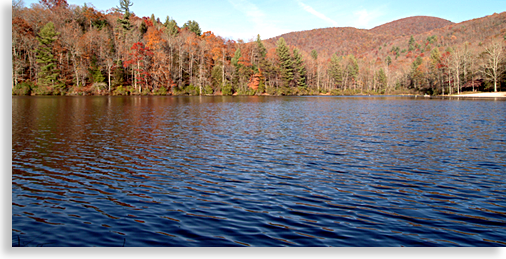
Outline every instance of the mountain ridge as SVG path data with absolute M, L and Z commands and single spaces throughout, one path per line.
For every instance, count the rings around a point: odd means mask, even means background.
M 429 16 L 412 16 L 395 20 L 375 27 L 371 29 L 361 29 L 353 27 L 336 27 L 320 28 L 308 30 L 291 32 L 264 40 L 271 44 L 275 44 L 282 36 L 288 44 L 296 47 L 308 52 L 314 49 L 319 53 L 324 52 L 328 54 L 336 53 L 340 55 L 354 54 L 355 55 L 375 49 L 383 43 L 391 41 L 401 37 L 416 35 L 455 24 L 448 20 L 441 18 Z
M 411 16 L 392 21 L 375 27 L 369 30 L 370 32 L 382 34 L 388 34 L 396 36 L 406 36 L 419 34 L 424 32 L 454 24 L 456 24 L 448 20 L 442 18 L 430 16 Z

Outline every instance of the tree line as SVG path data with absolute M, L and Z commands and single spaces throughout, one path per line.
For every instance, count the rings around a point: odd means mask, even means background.
M 343 53 L 307 52 L 288 45 L 282 37 L 274 44 L 261 40 L 260 35 L 247 41 L 227 39 L 216 35 L 210 31 L 203 32 L 197 21 L 189 20 L 181 26 L 172 18 L 168 16 L 162 21 L 154 16 L 148 17 L 137 17 L 130 9 L 134 4 L 129 0 L 120 0 L 119 5 L 104 12 L 98 10 L 90 4 L 81 6 L 70 5 L 64 0 L 41 0 L 27 8 L 20 0 L 13 2 L 12 33 L 12 94 L 61 95 L 84 95 L 93 94 L 126 95 L 175 95 L 186 94 L 190 95 L 221 94 L 258 95 L 262 94 L 279 95 L 385 93 L 414 91 L 437 94 L 460 92 L 465 88 L 492 85 L 496 92 L 504 83 L 505 38 L 494 38 L 480 45 L 462 44 L 442 50 L 440 40 L 430 36 L 425 43 L 416 42 L 411 36 L 408 51 L 393 46 L 387 57 L 379 57 L 374 54 L 357 56 Z M 403 63 L 396 61 L 401 54 L 406 56 Z M 413 60 L 408 67 L 405 60 Z

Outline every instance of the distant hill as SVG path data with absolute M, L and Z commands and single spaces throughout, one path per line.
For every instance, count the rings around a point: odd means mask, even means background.
M 396 20 L 369 30 L 352 28 L 353 27 L 338 27 L 317 29 L 287 33 L 267 40 L 266 41 L 271 44 L 276 44 L 279 38 L 283 37 L 288 44 L 296 47 L 307 52 L 309 52 L 314 49 L 320 53 L 325 52 L 329 55 L 335 53 L 342 55 L 352 54 L 356 55 L 376 49 L 386 42 L 392 41 L 400 37 L 420 34 L 429 31 L 454 24 L 450 21 L 436 17 L 422 16 L 415 16 Z
M 465 43 L 472 49 L 480 49 L 481 44 L 493 38 L 502 38 L 506 36 L 506 12 L 503 12 L 458 23 L 452 23 L 446 26 L 415 34 L 403 36 L 398 36 L 375 49 L 358 54 L 364 56 L 378 57 L 382 59 L 389 55 L 393 58 L 398 52 L 399 56 L 398 61 L 406 60 L 408 63 L 413 59 L 420 55 L 428 55 L 430 50 L 435 47 L 440 47 L 441 51 L 449 47 L 463 47 Z M 410 36 L 413 36 L 417 47 L 410 53 L 408 44 Z M 433 37 L 433 42 L 428 42 L 429 37 Z M 392 51 L 397 47 L 397 51 Z
M 317 29 L 305 31 L 293 32 L 281 35 L 267 40 L 270 44 L 276 44 L 280 37 L 284 38 L 288 45 L 295 46 L 300 49 L 309 52 L 314 49 L 319 53 L 326 52 L 327 54 L 338 53 L 338 55 L 357 54 L 373 49 L 384 42 L 393 40 L 395 37 L 390 35 L 382 34 L 376 34 L 364 29 L 358 29 L 350 27 L 335 27 L 331 28 Z
M 393 21 L 373 28 L 368 31 L 378 34 L 385 34 L 393 36 L 407 36 L 414 35 L 422 33 L 447 26 L 455 23 L 444 19 L 435 17 L 425 16 L 416 16 L 412 17 L 409 17 Z

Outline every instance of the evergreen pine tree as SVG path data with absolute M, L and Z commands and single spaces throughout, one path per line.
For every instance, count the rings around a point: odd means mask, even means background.
M 293 51 L 293 62 L 295 71 L 297 87 L 304 88 L 306 87 L 306 69 L 304 63 L 304 61 L 300 52 L 296 47 Z
M 156 18 L 155 20 L 155 16 L 153 13 L 150 18 L 154 26 L 156 27 L 157 23 Z
M 387 85 L 387 78 L 385 73 L 383 69 L 384 68 L 380 68 L 380 69 L 377 73 L 378 85 L 379 89 L 385 89 Z
M 173 19 L 171 19 L 168 15 L 164 24 L 164 25 L 167 29 L 167 34 L 172 37 L 177 35 L 178 31 L 178 27 L 177 22 Z
M 412 35 L 408 43 L 408 51 L 413 51 L 415 47 L 414 45 L 415 43 L 414 37 Z
M 357 82 L 359 70 L 358 62 L 357 61 L 353 54 L 349 55 L 349 63 L 347 67 L 348 72 L 350 76 L 353 80 L 353 83 L 356 84 Z
M 57 79 L 60 71 L 56 69 L 56 60 L 54 57 L 52 50 L 54 41 L 57 41 L 57 36 L 61 33 L 56 32 L 53 22 L 48 22 L 41 30 L 37 39 L 39 42 L 39 46 L 37 50 L 37 57 L 36 61 L 41 65 L 40 70 L 38 74 L 38 83 L 39 85 L 53 88 L 61 86 L 61 84 Z
M 342 81 L 342 75 L 340 62 L 340 58 L 338 58 L 336 54 L 332 54 L 334 55 L 331 57 L 329 72 L 329 73 L 331 77 L 334 81 L 336 85 L 340 84 Z
M 391 66 L 390 65 L 392 62 L 392 60 L 390 56 L 387 56 L 386 61 L 385 59 L 387 66 Z
M 139 28 L 139 33 L 140 31 L 141 35 L 143 35 L 147 32 L 148 28 L 145 22 L 146 21 L 142 21 Z
M 231 62 L 236 68 L 240 65 L 238 64 L 240 57 L 241 59 L 242 53 L 241 55 L 241 50 L 238 48 L 235 52 L 234 56 L 231 60 Z
M 190 31 L 196 34 L 197 36 L 201 36 L 202 32 L 202 31 L 199 25 L 196 21 L 192 20 L 188 20 L 183 26 L 183 28 L 186 28 Z
M 261 58 L 265 58 L 267 53 L 267 51 L 265 47 L 260 38 L 260 36 L 258 33 L 256 42 L 259 55 Z
M 313 49 L 310 54 L 312 58 L 316 61 L 318 58 L 318 54 L 316 50 L 314 49 Z
M 259 76 L 259 85 L 257 91 L 259 93 L 264 93 L 266 89 L 266 82 L 264 74 L 268 74 L 269 72 L 269 63 L 267 59 L 266 60 L 267 50 L 262 42 L 259 34 L 258 33 L 256 42 L 257 56 L 257 65 Z
M 350 76 L 354 79 L 356 80 L 358 75 L 359 69 L 357 60 L 353 54 L 352 53 L 349 57 L 350 60 L 350 64 L 348 64 L 348 71 L 350 72 Z
M 114 78 L 112 82 L 113 86 L 119 86 L 123 84 L 124 80 L 125 73 L 124 70 L 123 63 L 121 60 L 117 60 L 119 61 L 116 61 L 116 66 L 115 64 L 113 74 Z
M 232 81 L 233 85 L 237 86 L 239 85 L 240 75 L 240 66 L 239 61 L 242 55 L 241 52 L 242 51 L 238 48 L 235 52 L 234 56 L 231 60 L 231 64 L 235 67 L 235 72 L 232 78 Z
M 278 56 L 280 63 L 280 70 L 284 86 L 289 87 L 294 78 L 293 69 L 293 64 L 289 49 L 284 38 L 281 37 L 278 41 L 277 43 L 277 47 L 276 52 Z
M 130 15 L 129 7 L 134 5 L 129 1 L 131 0 L 120 0 L 120 7 L 116 7 L 116 10 L 120 12 L 124 13 L 124 15 L 123 19 L 119 19 L 117 20 L 121 25 L 123 29 L 127 31 L 131 29 L 132 26 L 129 19 Z

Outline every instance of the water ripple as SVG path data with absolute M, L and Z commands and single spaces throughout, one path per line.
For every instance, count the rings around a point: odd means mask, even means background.
M 12 184 L 12 244 L 24 246 L 506 246 L 506 101 L 450 100 L 422 100 L 394 97 L 361 98 L 311 97 L 264 98 L 260 97 L 95 97 L 79 98 L 57 97 L 13 97 Z

